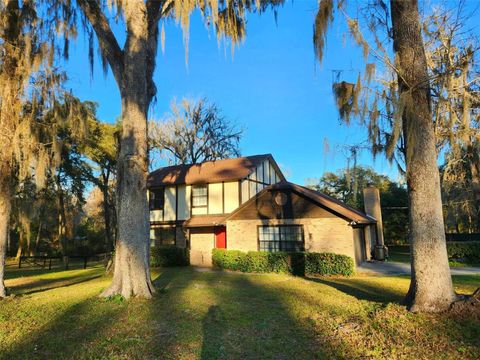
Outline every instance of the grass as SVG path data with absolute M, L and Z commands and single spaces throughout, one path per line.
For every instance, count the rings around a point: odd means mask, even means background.
M 409 313 L 399 304 L 410 283 L 407 277 L 297 278 L 285 275 L 260 275 L 219 272 L 198 272 L 190 268 L 153 269 L 152 275 L 156 289 L 155 297 L 150 301 L 139 299 L 124 301 L 120 298 L 101 299 L 97 296 L 112 280 L 99 267 L 83 270 L 60 271 L 34 270 L 19 272 L 9 268 L 6 284 L 14 295 L 0 302 L 0 359 L 47 359 L 51 358 L 100 359 L 297 359 L 385 358 L 446 359 L 452 358 L 478 359 L 480 355 L 480 313 L 430 315 Z M 480 276 L 455 276 L 454 281 L 457 292 L 470 293 L 480 286 Z
M 393 245 L 388 247 L 389 251 L 389 256 L 388 260 L 394 262 L 410 263 L 410 250 L 409 245 Z M 450 260 L 449 263 L 450 267 L 480 267 L 480 263 L 476 262 L 462 262 Z

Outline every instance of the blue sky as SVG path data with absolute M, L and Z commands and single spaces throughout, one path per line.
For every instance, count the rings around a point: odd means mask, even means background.
M 241 147 L 242 155 L 272 153 L 289 180 L 303 185 L 306 179 L 320 177 L 325 171 L 334 171 L 347 165 L 344 146 L 358 143 L 366 139 L 364 128 L 355 125 L 345 126 L 340 123 L 334 104 L 331 88 L 332 80 L 332 70 L 339 69 L 350 71 L 356 78 L 359 68 L 360 52 L 350 40 L 343 41 L 344 25 L 339 21 L 330 29 L 324 61 L 321 66 L 315 61 L 312 43 L 312 30 L 317 1 L 296 1 L 279 8 L 277 24 L 271 12 L 249 15 L 246 41 L 236 50 L 233 59 L 229 48 L 218 47 L 215 35 L 206 29 L 198 13 L 193 15 L 190 34 L 188 67 L 185 63 L 185 51 L 180 27 L 173 21 L 166 24 L 166 40 L 165 53 L 159 52 L 154 79 L 158 89 L 157 100 L 152 109 L 151 116 L 160 119 L 168 110 L 172 99 L 186 97 L 206 97 L 217 104 L 224 115 L 245 129 Z M 102 121 L 113 122 L 120 115 L 121 107 L 118 88 L 110 72 L 105 78 L 97 60 L 93 80 L 89 72 L 86 41 L 80 36 L 72 47 L 71 59 L 65 66 L 70 78 L 68 86 L 80 99 L 96 101 L 99 105 L 98 116 Z M 366 150 L 359 158 L 359 164 L 372 166 L 378 171 L 397 178 L 396 165 L 391 165 L 380 156 L 375 162 Z M 329 145 L 330 151 L 324 152 L 325 140 Z

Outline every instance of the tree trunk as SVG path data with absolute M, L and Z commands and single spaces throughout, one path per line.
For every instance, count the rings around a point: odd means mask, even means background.
M 110 213 L 111 211 L 110 207 L 109 194 L 109 174 L 108 169 L 106 174 L 102 174 L 102 178 L 103 184 L 102 183 L 103 203 L 103 207 L 105 227 L 105 251 L 107 252 L 111 250 L 113 245 L 112 234 L 112 230 Z
M 11 210 L 11 201 L 10 184 L 8 178 L 5 177 L 5 174 L 0 174 L 0 299 L 5 297 L 6 293 L 4 283 L 4 279 L 5 263 L 7 244 L 7 233 L 9 230 L 9 226 Z
M 57 203 L 59 213 L 58 214 L 58 237 L 59 247 L 61 252 L 63 256 L 67 255 L 66 227 L 66 216 L 65 201 L 60 179 L 58 175 L 56 178 L 56 182 L 58 194 Z
M 128 33 L 123 60 L 123 76 L 120 86 L 120 90 L 122 101 L 122 134 L 120 142 L 120 151 L 117 163 L 117 203 L 118 235 L 115 252 L 115 261 L 112 285 L 103 292 L 101 296 L 109 296 L 119 294 L 126 298 L 135 295 L 150 298 L 154 290 L 151 282 L 149 262 L 149 213 L 146 194 L 146 183 L 148 171 L 147 128 L 147 112 L 149 107 L 150 99 L 148 92 L 147 71 L 148 52 L 147 47 L 147 26 L 146 11 L 138 8 L 139 4 L 130 4 L 125 7 L 125 15 L 128 29 Z
M 41 220 L 39 220 L 39 223 L 37 235 L 35 243 L 35 248 L 34 250 L 36 254 L 38 252 L 38 248 L 40 241 L 41 237 L 41 233 L 43 224 Z
M 393 29 L 394 48 L 397 58 L 396 64 L 399 69 L 398 78 L 400 95 L 406 104 L 403 116 L 403 125 L 406 153 L 407 179 L 409 202 L 409 212 L 411 244 L 411 284 L 405 300 L 410 311 L 424 311 L 433 312 L 446 310 L 456 297 L 453 289 L 446 247 L 437 156 L 435 145 L 435 137 L 431 111 L 429 82 L 426 59 L 420 27 L 417 0 L 391 0 L 391 13 Z
M 18 245 L 17 250 L 16 259 L 18 259 L 22 256 L 24 240 L 23 235 L 23 231 L 21 227 L 19 227 L 19 232 Z

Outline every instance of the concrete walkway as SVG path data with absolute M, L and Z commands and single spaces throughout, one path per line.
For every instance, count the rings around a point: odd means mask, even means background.
M 390 275 L 410 275 L 410 263 L 391 262 L 387 261 L 385 262 L 366 262 L 361 265 L 357 267 L 357 272 L 362 274 L 371 275 L 377 275 L 381 276 Z M 450 269 L 452 275 L 480 275 L 480 267 L 454 267 Z

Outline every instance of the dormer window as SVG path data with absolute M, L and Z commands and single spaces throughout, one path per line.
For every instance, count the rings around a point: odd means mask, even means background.
M 163 210 L 164 206 L 164 188 L 156 188 L 158 189 L 153 189 L 149 191 L 149 209 L 152 210 Z
M 192 207 L 196 208 L 201 207 L 207 207 L 208 201 L 208 192 L 207 185 L 195 185 L 193 186 L 192 187 Z

